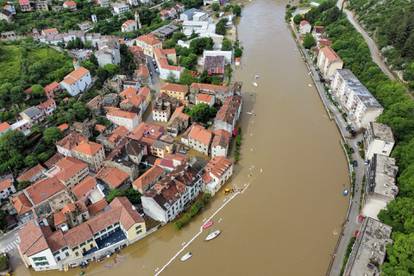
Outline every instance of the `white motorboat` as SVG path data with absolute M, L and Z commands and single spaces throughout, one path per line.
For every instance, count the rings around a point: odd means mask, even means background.
M 258 87 L 258 86 L 257 82 L 253 82 L 252 85 L 256 87 Z
M 214 239 L 220 235 L 221 231 L 220 230 L 216 230 L 212 232 L 208 235 L 207 236 L 205 239 L 205 241 L 209 241 Z
M 184 262 L 185 261 L 186 261 L 192 257 L 192 253 L 190 252 L 188 252 L 179 259 Z

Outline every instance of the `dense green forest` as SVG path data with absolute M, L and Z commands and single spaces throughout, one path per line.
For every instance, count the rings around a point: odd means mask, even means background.
M 414 88 L 414 2 L 410 0 L 389 0 L 385 1 L 371 0 L 349 0 L 349 8 L 353 10 L 364 27 L 371 35 L 375 39 L 387 60 L 394 70 L 403 70 L 403 79 L 409 82 L 410 88 Z
M 390 126 L 393 130 L 397 144 L 392 155 L 397 159 L 399 170 L 398 183 L 400 190 L 398 197 L 388 205 L 387 209 L 380 212 L 379 217 L 383 222 L 393 227 L 392 237 L 395 242 L 387 248 L 387 257 L 382 269 L 382 275 L 414 275 L 414 100 L 408 95 L 404 86 L 398 82 L 389 80 L 371 59 L 369 49 L 361 35 L 355 30 L 345 17 L 335 6 L 335 1 L 328 1 L 306 14 L 305 18 L 313 24 L 326 26 L 327 34 L 333 42 L 332 48 L 343 58 L 345 67 L 350 69 L 381 103 L 385 110 L 378 120 Z

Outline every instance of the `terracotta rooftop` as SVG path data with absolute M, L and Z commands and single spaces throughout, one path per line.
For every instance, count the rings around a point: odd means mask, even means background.
M 84 136 L 76 132 L 72 131 L 67 135 L 56 143 L 56 145 L 57 145 L 68 150 L 72 150 L 74 148 L 79 144 L 82 142 L 86 142 L 88 139 Z
M 138 90 L 132 87 L 127 87 L 129 88 L 124 89 L 120 94 L 121 97 L 126 98 L 137 95 L 138 94 Z
M 64 213 L 60 211 L 53 214 L 54 224 L 56 226 L 57 226 L 61 224 L 66 222 L 67 220 L 66 216 L 63 214 Z
M 91 176 L 87 176 L 86 178 L 82 180 L 79 184 L 76 185 L 71 189 L 73 194 L 79 199 L 83 198 L 89 194 L 90 192 L 91 191 L 97 188 L 96 184 L 97 186 L 96 178 L 95 178 Z
M 62 231 L 60 230 L 58 230 L 54 232 L 46 238 L 49 245 L 51 251 L 54 252 L 55 252 L 67 246 L 67 243 L 65 239 L 64 240 L 64 235 Z
M 142 35 L 138 37 L 137 36 L 137 40 L 141 41 L 149 45 L 153 46 L 161 43 L 161 42 L 155 35 L 151 34 L 145 34 L 147 35 Z
M 134 25 L 137 23 L 133 20 L 126 20 L 122 25 L 123 27 L 127 27 L 129 25 Z
M 25 224 L 19 232 L 20 242 L 19 247 L 22 254 L 29 256 L 31 256 L 44 250 L 48 249 L 49 246 L 45 238 L 45 236 L 40 226 L 38 225 L 32 220 Z
M 39 164 L 34 167 L 22 173 L 17 179 L 17 181 L 21 182 L 24 181 L 30 181 L 33 177 L 42 173 L 45 169 L 42 165 Z
M 205 168 L 205 171 L 212 174 L 213 175 L 218 178 L 221 178 L 229 168 L 233 165 L 232 161 L 225 157 L 214 157 L 214 158 L 210 160 L 207 164 Z
M 45 93 L 47 94 L 60 88 L 60 87 L 59 83 L 55 81 L 56 82 L 53 82 L 45 86 L 44 89 Z
M 226 99 L 216 115 L 215 120 L 223 121 L 227 123 L 232 125 L 234 121 L 235 120 L 239 109 L 242 103 L 242 97 L 238 95 L 236 95 L 226 98 Z
M 52 178 L 48 178 L 40 180 L 37 182 L 26 188 L 26 191 L 29 197 L 34 204 L 37 205 L 48 199 L 52 196 L 64 190 L 65 190 L 65 185 L 60 182 L 57 178 L 53 177 Z
M 166 83 L 161 86 L 160 90 L 172 91 L 184 94 L 185 96 L 188 92 L 188 86 L 179 84 L 170 83 Z
M 120 117 L 128 119 L 133 119 L 138 117 L 137 113 L 125 111 L 118 109 L 113 109 L 107 113 L 107 116 Z
M 83 67 L 78 67 L 80 68 L 76 69 L 66 76 L 65 77 L 62 81 L 70 85 L 74 84 L 75 83 L 81 79 L 90 72 L 90 71 Z
M 196 97 L 196 101 L 208 104 L 213 100 L 213 96 L 208 94 L 200 93 L 198 93 Z
M 80 142 L 74 149 L 72 150 L 82 154 L 92 156 L 98 153 L 103 147 L 102 145 L 91 141 Z
M 65 156 L 57 152 L 58 153 L 56 153 L 45 162 L 44 163 L 45 166 L 49 169 L 50 169 L 55 166 L 56 163 L 60 160 L 64 158 Z
M 113 167 L 104 167 L 97 173 L 96 178 L 101 180 L 111 187 L 111 189 L 113 189 L 117 188 L 123 184 L 129 177 L 129 175 L 125 172 L 117 168 Z
M 228 86 L 222 85 L 218 85 L 202 83 L 192 83 L 190 87 L 190 89 L 194 89 L 198 91 L 201 91 L 213 93 L 219 93 L 219 92 L 223 93 L 228 92 L 229 89 Z
M 163 135 L 165 131 L 163 126 L 152 123 L 147 123 L 143 122 L 137 126 L 131 133 L 129 136 L 130 138 L 138 141 L 142 139 L 142 138 L 146 138 L 157 139 Z
M 143 191 L 147 190 L 149 188 L 148 185 L 153 184 L 163 175 L 164 171 L 163 169 L 158 166 L 154 166 L 149 169 L 143 174 L 134 181 L 132 185 L 136 190 Z
M 71 157 L 66 157 L 56 162 L 55 166 L 59 168 L 60 171 L 55 175 L 56 178 L 63 182 L 65 182 L 69 180 L 80 172 L 88 168 L 87 164 L 75 158 Z
M 103 211 L 108 205 L 107 201 L 104 199 L 102 199 L 88 206 L 88 211 L 90 216 L 94 216 Z
M 74 227 L 67 231 L 64 235 L 64 237 L 67 243 L 70 247 L 74 247 L 92 238 L 93 234 L 88 224 L 87 223 L 83 223 L 79 225 Z
M 341 60 L 340 58 L 332 48 L 328 46 L 324 47 L 319 50 L 322 52 L 326 59 L 327 59 L 331 62 L 339 60 Z
M 127 128 L 123 126 L 119 126 L 114 130 L 108 138 L 108 141 L 112 143 L 116 143 L 122 139 L 122 138 L 126 137 L 129 132 Z
M 33 206 L 27 197 L 23 192 L 20 193 L 16 195 L 17 196 L 12 197 L 12 203 L 17 212 L 17 214 L 21 215 L 25 213 L 30 211 Z
M 11 128 L 10 127 L 10 126 L 8 122 L 2 122 L 0 125 L 0 133 L 1 133 Z
M 96 124 L 95 126 L 95 130 L 101 133 L 102 133 L 106 130 L 106 126 L 105 126 L 101 124 Z
M 13 185 L 13 178 L 6 178 L 1 180 L 0 181 L 0 191 L 3 191 L 9 188 Z
M 61 132 L 63 132 L 69 128 L 69 125 L 66 123 L 64 123 L 60 125 L 57 127 Z
M 195 140 L 204 145 L 210 145 L 210 144 L 212 137 L 212 133 L 211 131 L 206 129 L 200 125 L 196 124 L 193 124 L 187 138 Z

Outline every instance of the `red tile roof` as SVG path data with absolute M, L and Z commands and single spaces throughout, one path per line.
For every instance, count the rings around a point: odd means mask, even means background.
M 65 239 L 64 240 L 64 235 L 62 231 L 60 230 L 53 232 L 51 235 L 46 238 L 49 245 L 51 251 L 54 252 L 55 252 L 61 249 L 66 246 L 67 246 L 67 243 Z
M 111 189 L 113 189 L 117 188 L 123 184 L 129 177 L 129 175 L 125 172 L 117 168 L 111 167 L 104 167 L 97 173 L 96 178 L 101 180 L 111 187 Z
M 62 214 L 64 213 L 60 211 L 58 212 L 57 212 L 53 214 L 54 224 L 55 226 L 59 226 L 61 224 L 66 222 L 67 220 L 66 216 L 64 215 L 66 214 Z
M 122 139 L 122 138 L 126 137 L 129 132 L 128 129 L 123 126 L 119 126 L 114 130 L 108 138 L 108 141 L 112 143 L 116 143 Z
M 196 99 L 197 102 L 201 102 L 203 103 L 210 104 L 213 100 L 213 96 L 211 95 L 206 94 L 202 93 L 198 93 L 200 94 L 197 94 Z
M 91 141 L 84 141 L 86 142 L 82 142 L 74 148 L 72 150 L 85 155 L 93 156 L 99 152 L 103 147 L 102 145 Z
M 45 86 L 44 89 L 45 93 L 47 94 L 56 90 L 60 88 L 60 87 L 59 83 L 55 81 L 56 82 L 53 82 Z
M 119 109 L 111 109 L 107 114 L 107 116 L 119 117 L 129 119 L 131 120 L 136 118 L 139 116 L 135 113 L 133 112 L 124 111 Z
M 229 89 L 228 86 L 222 85 L 218 85 L 202 83 L 192 83 L 190 87 L 190 89 L 194 89 L 198 91 L 201 91 L 213 93 L 223 93 L 228 92 Z
M 72 150 L 74 148 L 79 144 L 88 140 L 86 137 L 76 132 L 73 131 L 67 135 L 56 143 L 56 145 L 66 149 L 68 150 Z
M 0 180 L 0 191 L 6 190 L 6 189 L 10 188 L 13 184 L 13 178 L 6 178 L 2 180 Z
M 92 238 L 93 234 L 88 224 L 89 223 L 83 223 L 69 230 L 64 235 L 64 237 L 67 243 L 70 247 L 74 247 Z
M 151 34 L 142 35 L 138 37 L 137 36 L 137 40 L 141 41 L 149 45 L 153 46 L 161 43 L 161 41 L 154 35 L 150 33 Z
M 135 190 L 144 191 L 148 189 L 148 185 L 153 184 L 163 175 L 164 171 L 163 169 L 158 166 L 154 166 L 149 169 L 143 174 L 135 180 L 132 184 Z
M 37 175 L 41 174 L 45 169 L 42 165 L 39 164 L 34 167 L 26 171 L 20 175 L 17 179 L 17 181 L 21 182 L 24 181 L 28 181 Z
M 72 188 L 72 193 L 77 197 L 75 198 L 81 199 L 85 197 L 93 190 L 97 189 L 97 185 L 96 178 L 95 178 L 91 176 L 88 176 L 84 179 L 78 184 Z
M 60 125 L 57 127 L 61 132 L 63 132 L 69 128 L 69 125 L 66 123 L 64 123 Z
M 160 89 L 161 91 L 165 90 L 168 91 L 172 91 L 184 94 L 185 96 L 188 92 L 188 87 L 189 86 L 185 85 L 170 83 L 166 83 L 162 85 Z
M 210 145 L 210 144 L 212 137 L 212 133 L 211 131 L 206 129 L 200 125 L 196 124 L 193 124 L 187 138 L 195 140 L 204 145 Z
M 165 130 L 162 126 L 152 123 L 147 123 L 143 122 L 137 126 L 131 133 L 129 136 L 130 138 L 138 141 L 144 138 L 146 138 L 157 139 L 163 135 Z
M 218 178 L 221 178 L 233 164 L 232 161 L 225 157 L 214 157 L 214 158 L 210 160 L 207 164 L 205 168 L 205 171 L 212 174 L 213 175 Z
M 10 126 L 8 122 L 2 122 L 0 125 L 0 133 L 4 132 L 5 131 L 10 129 Z
M 107 201 L 104 199 L 102 199 L 88 206 L 88 211 L 90 216 L 94 216 L 103 211 L 108 205 Z
M 26 188 L 26 191 L 29 197 L 34 204 L 37 205 L 48 199 L 52 196 L 60 192 L 65 190 L 65 185 L 60 182 L 57 178 L 53 177 L 52 178 L 48 178 L 40 180 L 37 182 Z
M 38 225 L 32 220 L 24 225 L 22 229 L 19 232 L 20 242 L 19 246 L 21 253 L 27 256 L 31 256 L 35 254 L 45 250 L 49 248 L 49 246 L 45 238 L 45 236 L 40 226 Z
M 331 62 L 339 60 L 341 60 L 340 58 L 332 48 L 328 46 L 321 48 L 320 50 L 328 61 Z
M 62 82 L 64 82 L 71 85 L 75 83 L 81 79 L 90 72 L 89 71 L 89 70 L 83 67 L 79 67 L 66 76 L 64 78 Z
M 71 157 L 66 157 L 56 162 L 55 166 L 59 168 L 61 170 L 54 176 L 58 179 L 63 182 L 65 182 L 69 180 L 87 168 L 89 168 L 87 164 L 75 158 Z
M 30 211 L 33 206 L 25 194 L 22 192 L 12 198 L 12 203 L 17 212 L 17 214 L 21 215 Z

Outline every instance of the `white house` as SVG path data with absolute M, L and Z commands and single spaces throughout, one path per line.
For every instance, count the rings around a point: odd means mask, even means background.
M 213 135 L 211 131 L 206 129 L 202 126 L 198 124 L 193 124 L 183 135 L 181 138 L 181 142 L 185 145 L 186 145 L 206 155 L 208 155 L 211 142 L 212 141 Z
M 89 70 L 83 67 L 79 67 L 66 76 L 64 78 L 60 83 L 61 87 L 65 89 L 71 96 L 75 96 L 87 90 L 91 84 L 92 82 L 91 74 L 90 74 Z
M 214 122 L 214 130 L 218 130 L 222 129 L 232 134 L 240 115 L 242 107 L 242 97 L 238 95 L 234 95 L 225 99 L 224 103 L 217 113 Z
M 211 144 L 211 155 L 213 158 L 216 157 L 226 157 L 228 154 L 229 147 L 231 138 L 231 133 L 228 132 L 224 130 L 218 130 L 214 132 L 214 137 Z
M 154 56 L 154 50 L 158 48 L 161 49 L 162 47 L 162 43 L 155 35 L 150 33 L 151 34 L 148 34 L 142 35 L 136 38 L 135 43 L 136 41 L 136 46 L 138 46 L 143 49 L 145 55 L 152 57 Z
M 205 168 L 205 172 L 203 176 L 204 184 L 203 190 L 213 195 L 222 187 L 233 174 L 233 162 L 225 157 L 213 157 L 208 163 Z
M 299 33 L 302 35 L 304 35 L 311 32 L 311 28 L 312 28 L 310 23 L 308 21 L 304 20 L 302 20 L 299 25 Z
M 334 75 L 336 70 L 338 69 L 342 69 L 343 65 L 343 62 L 333 49 L 328 46 L 322 47 L 319 51 L 317 59 L 317 65 L 324 77 L 326 79 L 330 80 L 333 76 Z
M 233 55 L 232 51 L 228 51 L 214 50 L 205 50 L 203 53 L 203 60 L 208 56 L 224 56 L 226 64 L 231 64 L 232 62 Z
M 113 12 L 114 14 L 119 15 L 120 15 L 129 11 L 130 9 L 127 3 L 117 2 L 112 4 Z
M 207 21 L 196 21 L 192 20 L 194 21 L 184 21 L 182 24 L 182 29 L 183 33 L 187 36 L 191 36 L 194 32 L 195 33 L 201 36 L 207 34 L 215 34 L 215 29 L 216 27 L 214 23 L 211 23 Z
M 15 193 L 16 191 L 16 189 L 13 183 L 14 181 L 13 177 L 11 175 L 0 180 L 0 199 L 2 200 L 7 199 L 10 195 Z
M 177 80 L 180 78 L 181 74 L 184 70 L 184 68 L 180 66 L 171 65 L 169 64 L 169 60 L 176 60 L 176 54 L 175 49 L 165 49 L 155 48 L 154 51 L 155 60 L 157 64 L 159 70 L 160 78 L 165 80 L 171 77 L 175 78 Z
M 347 119 L 357 127 L 359 128 L 363 127 L 368 128 L 370 122 L 374 122 L 383 111 L 382 107 L 375 98 L 368 90 L 355 76 L 349 69 L 338 69 L 331 84 L 332 92 L 335 97 L 346 112 L 348 117 Z
M 115 124 L 119 126 L 123 126 L 129 130 L 130 131 L 131 131 L 136 128 L 139 124 L 140 123 L 140 119 L 136 113 L 132 112 L 124 111 L 119 109 L 115 109 L 110 111 L 106 114 L 106 118 Z
M 121 31 L 124 32 L 133 32 L 137 30 L 137 22 L 134 20 L 128 20 L 124 22 L 121 27 Z
M 365 154 L 365 159 L 370 160 L 374 154 L 382 154 L 380 155 L 390 156 L 392 150 L 394 146 L 395 142 L 392 131 L 390 127 L 381 123 L 371 122 L 366 130 L 364 134 Z
M 119 43 L 118 45 L 114 45 L 113 47 L 106 45 L 102 47 L 97 51 L 94 54 L 97 59 L 99 66 L 102 67 L 108 64 L 110 64 L 119 65 L 121 60 L 120 52 L 120 48 Z

